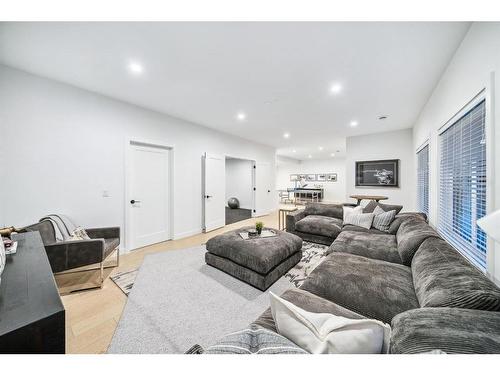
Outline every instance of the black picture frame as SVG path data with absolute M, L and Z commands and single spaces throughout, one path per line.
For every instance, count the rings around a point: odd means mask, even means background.
M 355 163 L 355 175 L 356 177 L 355 186 L 360 187 L 366 186 L 373 187 L 399 187 L 399 159 L 389 159 L 387 160 L 357 161 Z

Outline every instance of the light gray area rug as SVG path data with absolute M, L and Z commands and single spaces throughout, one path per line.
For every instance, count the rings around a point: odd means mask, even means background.
M 263 292 L 221 271 L 206 265 L 204 259 L 205 246 L 178 250 L 146 256 L 130 293 L 123 313 L 107 353 L 183 353 L 195 344 L 207 347 L 213 344 L 222 336 L 245 327 L 256 319 L 269 305 L 269 291 L 279 294 L 294 286 L 285 276 L 279 279 L 271 288 Z
M 328 250 L 328 246 L 304 241 L 302 249 L 303 253 L 303 256 L 300 262 L 286 274 L 286 278 L 297 287 L 301 286 L 303 282 L 312 271 L 326 256 L 326 251 Z M 132 289 L 137 275 L 140 269 L 134 269 L 129 271 L 121 272 L 116 273 L 111 279 L 123 292 L 124 294 L 128 295 Z

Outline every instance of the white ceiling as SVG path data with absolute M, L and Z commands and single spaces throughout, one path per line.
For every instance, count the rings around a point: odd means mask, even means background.
M 216 129 L 276 147 L 279 154 L 300 159 L 329 157 L 331 152 L 345 153 L 345 137 L 349 136 L 411 127 L 439 78 L 468 29 L 470 23 L 338 23 L 254 23 L 0 23 L 0 63 L 71 84 Z M 144 73 L 137 77 L 126 71 L 129 61 L 139 62 L 144 68 Z M 330 95 L 329 88 L 333 82 L 340 82 L 344 88 L 339 95 Z M 236 120 L 235 116 L 241 110 L 248 116 L 244 122 Z M 353 118 L 360 123 L 355 129 L 348 125 Z M 379 115 L 388 115 L 388 120 L 378 121 Z M 290 139 L 282 138 L 285 131 L 290 133 Z

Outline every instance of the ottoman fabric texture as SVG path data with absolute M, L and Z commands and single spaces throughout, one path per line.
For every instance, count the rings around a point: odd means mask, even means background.
M 289 257 L 281 262 L 276 267 L 266 274 L 261 274 L 238 264 L 230 260 L 213 254 L 209 252 L 205 253 L 205 260 L 207 264 L 216 268 L 263 291 L 267 289 L 283 275 L 300 261 L 302 257 L 302 251 L 297 251 Z
M 266 274 L 287 258 L 302 248 L 302 239 L 292 234 L 276 230 L 277 236 L 266 238 L 259 238 L 243 240 L 239 234 L 241 232 L 253 228 L 248 226 L 216 236 L 209 240 L 206 245 L 207 251 L 220 257 L 228 259 L 237 264 L 261 274 Z
M 282 276 L 302 259 L 302 239 L 293 234 L 275 230 L 277 236 L 265 238 L 242 239 L 239 233 L 254 227 L 248 226 L 213 237 L 206 244 L 207 252 L 205 256 L 206 263 L 223 271 L 262 290 L 266 289 Z

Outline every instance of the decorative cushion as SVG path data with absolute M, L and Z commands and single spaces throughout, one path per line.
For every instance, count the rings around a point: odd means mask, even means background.
M 295 225 L 295 229 L 300 232 L 309 233 L 320 235 L 332 238 L 335 238 L 341 232 L 342 228 L 342 219 L 334 218 L 326 216 L 313 215 L 309 215 L 299 221 Z
M 472 265 L 454 248 L 441 238 L 428 238 L 423 243 L 415 255 L 411 264 L 414 286 L 421 307 L 456 307 L 472 309 L 500 311 L 500 289 L 481 272 Z
M 420 308 L 401 313 L 394 318 L 391 323 L 392 329 L 390 352 L 396 354 L 407 354 L 426 353 L 439 350 L 451 354 L 485 354 L 500 353 L 500 314 L 496 312 L 454 308 Z
M 248 328 L 225 336 L 215 344 L 207 348 L 203 354 L 307 354 L 309 353 L 278 333 L 265 329 L 252 323 Z
M 396 215 L 396 211 L 395 210 L 387 211 L 387 212 L 382 209 L 378 206 L 374 209 L 373 213 L 375 216 L 373 220 L 373 227 L 379 230 L 388 232 L 387 231 L 389 230 L 390 226 Z
M 373 259 L 376 259 L 398 264 L 402 263 L 401 259 L 397 250 L 396 238 L 394 235 L 386 234 L 375 235 L 369 232 L 348 231 L 343 230 L 329 248 L 328 253 L 336 252 L 353 254 Z
M 289 289 L 283 293 L 280 297 L 292 303 L 297 306 L 312 312 L 319 313 L 327 313 L 352 319 L 364 319 L 365 317 L 328 300 L 301 289 L 293 288 L 294 289 Z M 254 323 L 264 328 L 266 328 L 276 332 L 276 328 L 270 307 L 265 312 L 260 315 Z
M 343 211 L 343 206 L 340 204 L 336 204 L 314 203 L 308 203 L 305 208 L 304 211 L 306 215 L 314 215 L 325 216 L 340 219 L 342 219 Z
M 316 313 L 307 311 L 277 296 L 271 292 L 270 296 L 272 313 L 278 332 L 312 354 L 379 354 L 388 352 L 390 335 L 390 326 L 379 321 L 367 319 L 351 319 L 327 313 Z
M 396 234 L 396 238 L 398 243 L 398 251 L 404 264 L 409 266 L 411 263 L 414 255 L 423 241 L 430 237 L 439 237 L 439 234 L 427 223 L 419 218 L 413 217 L 402 222 Z
M 363 214 L 349 214 L 345 217 L 344 221 L 344 225 L 350 224 L 362 227 L 368 229 L 372 226 L 372 223 L 375 215 L 372 213 L 365 213 L 367 214 L 361 213 Z
M 401 265 L 350 254 L 334 252 L 327 256 L 311 273 L 302 285 L 301 289 L 308 291 L 368 318 L 380 320 L 389 324 L 393 317 L 401 312 L 419 307 L 412 280 L 411 268 Z
M 404 206 L 398 205 L 392 205 L 380 203 L 373 200 L 372 200 L 364 207 L 363 212 L 366 213 L 373 213 L 374 210 L 377 206 L 387 212 L 388 211 L 394 210 L 396 211 L 396 215 L 399 214 L 403 207 Z
M 363 213 L 363 208 L 360 206 L 352 207 L 348 207 L 344 206 L 343 209 L 343 220 L 345 221 L 347 216 L 352 215 L 357 215 Z

